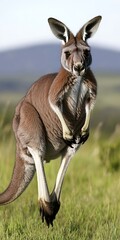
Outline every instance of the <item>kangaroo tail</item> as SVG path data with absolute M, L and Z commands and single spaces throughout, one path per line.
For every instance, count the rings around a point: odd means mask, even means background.
M 12 177 L 9 185 L 6 190 L 2 193 L 0 195 L 0 205 L 5 204 L 7 204 L 13 201 L 21 195 L 22 193 L 26 188 L 31 181 L 34 175 L 35 171 L 35 165 L 27 161 L 24 161 L 20 156 L 16 154 L 17 155 Z

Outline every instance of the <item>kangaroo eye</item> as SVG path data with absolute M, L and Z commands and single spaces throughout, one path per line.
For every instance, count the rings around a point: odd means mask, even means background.
M 69 51 L 65 51 L 66 60 L 67 59 L 68 59 L 71 54 L 71 52 Z

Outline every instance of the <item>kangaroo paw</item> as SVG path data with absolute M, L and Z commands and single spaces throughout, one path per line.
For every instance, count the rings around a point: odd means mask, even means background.
M 70 140 L 65 140 L 64 138 L 64 142 L 69 146 L 72 148 L 74 148 L 74 144 L 79 143 L 77 142 L 76 141 L 76 137 L 74 135 L 73 138 Z
M 89 132 L 86 132 L 85 134 L 81 136 L 80 141 L 81 144 L 84 144 L 87 140 L 89 136 Z

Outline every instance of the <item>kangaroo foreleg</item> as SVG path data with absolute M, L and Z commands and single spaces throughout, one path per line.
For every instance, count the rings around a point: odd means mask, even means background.
M 53 104 L 49 99 L 50 105 L 52 109 L 57 115 L 61 123 L 63 132 L 63 138 L 64 140 L 68 140 L 68 141 L 73 139 L 73 135 L 69 128 L 68 127 L 65 121 L 62 113 L 60 107 L 56 106 L 58 105 L 56 104 L 57 105 Z
M 48 99 L 51 107 L 52 109 L 55 113 L 59 119 L 62 127 L 63 133 L 63 139 L 68 140 L 69 140 L 73 139 L 73 135 L 71 131 L 67 125 L 64 118 L 62 111 L 62 100 L 66 91 L 71 87 L 71 84 L 69 84 L 70 79 L 69 79 L 70 77 L 67 71 L 63 71 L 64 79 L 62 75 L 62 80 L 58 73 L 57 77 L 54 80 L 50 88 Z M 75 77 L 73 77 L 72 81 L 74 84 L 75 78 Z

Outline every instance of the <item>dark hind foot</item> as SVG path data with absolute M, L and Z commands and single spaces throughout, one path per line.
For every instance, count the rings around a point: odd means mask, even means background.
M 59 210 L 60 206 L 60 202 L 56 200 L 57 201 L 51 202 L 46 202 L 41 200 L 43 199 L 40 199 L 40 215 L 42 219 L 42 222 L 44 222 L 44 220 L 49 228 L 50 225 L 53 226 L 53 220 L 55 219 L 56 215 Z

